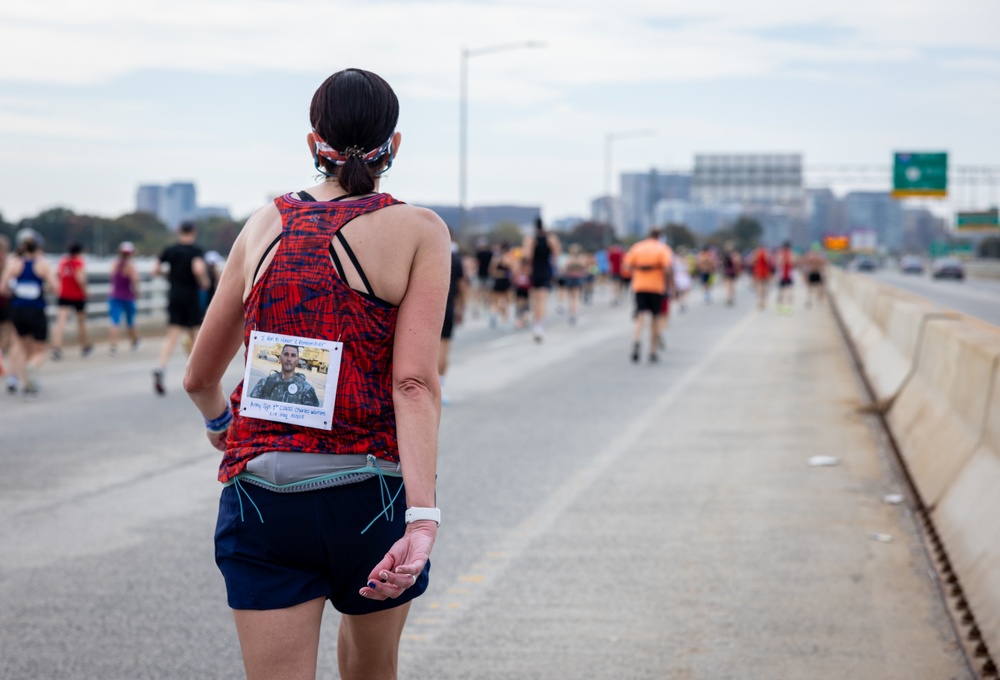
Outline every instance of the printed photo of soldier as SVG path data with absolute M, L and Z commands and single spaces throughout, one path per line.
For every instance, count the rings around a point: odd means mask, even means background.
M 280 370 L 273 370 L 266 377 L 259 379 L 252 389 L 249 396 L 252 398 L 310 406 L 320 406 L 320 400 L 314 387 L 309 381 L 304 373 L 297 370 L 300 366 L 300 347 L 290 344 L 284 344 L 278 359 L 280 366 Z

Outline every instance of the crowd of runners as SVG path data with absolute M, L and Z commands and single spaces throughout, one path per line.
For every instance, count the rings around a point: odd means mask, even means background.
M 619 242 L 595 251 L 585 251 L 578 242 L 565 245 L 538 219 L 530 233 L 519 243 L 491 242 L 485 237 L 478 238 L 472 251 L 463 253 L 454 245 L 451 291 L 439 355 L 439 377 L 444 384 L 452 335 L 468 306 L 471 318 L 487 317 L 489 327 L 501 332 L 528 330 L 536 343 L 544 341 L 546 322 L 551 317 L 564 318 L 571 327 L 577 323 L 584 308 L 600 297 L 614 306 L 629 304 L 634 312 L 629 359 L 640 362 L 645 342 L 648 362 L 657 363 L 666 347 L 665 334 L 671 308 L 683 314 L 696 296 L 707 306 L 718 300 L 726 306 L 736 306 L 740 280 L 747 281 L 760 310 L 767 309 L 772 292 L 777 313 L 793 313 L 792 291 L 797 271 L 806 287 L 805 307 L 823 302 L 826 259 L 818 245 L 796 255 L 788 242 L 779 247 L 741 251 L 732 243 L 711 247 L 671 249 L 657 229 L 627 248 Z M 27 228 L 19 233 L 13 246 L 0 235 L 0 375 L 6 375 L 7 392 L 34 398 L 41 388 L 38 373 L 47 356 L 56 361 L 63 359 L 65 329 L 71 317 L 76 321 L 78 350 L 84 358 L 94 352 L 86 309 L 89 296 L 83 246 L 72 242 L 54 267 L 44 255 L 44 240 L 39 233 Z M 195 243 L 194 225 L 184 224 L 178 233 L 178 241 L 160 254 L 153 272 L 168 279 L 168 329 L 153 374 L 154 392 L 166 395 L 166 366 L 180 340 L 189 352 L 220 273 L 221 257 L 216 253 L 205 254 Z M 111 267 L 108 303 L 108 354 L 116 355 L 123 331 L 132 351 L 142 344 L 135 325 L 140 279 L 134 261 L 135 245 L 123 241 Z M 50 334 L 45 295 L 56 302 L 55 324 Z
M 473 288 L 471 317 L 487 316 L 490 327 L 507 333 L 530 327 L 536 343 L 543 340 L 547 306 L 552 298 L 557 314 L 564 315 L 570 325 L 576 325 L 582 306 L 592 303 L 598 290 L 614 305 L 632 303 L 634 324 L 630 357 L 633 362 L 641 361 L 643 339 L 648 336 L 647 360 L 655 364 L 666 347 L 664 335 L 672 306 L 682 313 L 687 311 L 692 294 L 701 296 L 703 303 L 709 306 L 721 294 L 724 306 L 736 306 L 739 282 L 747 280 L 761 310 L 766 309 L 773 289 L 775 293 L 775 309 L 782 314 L 793 313 L 792 291 L 797 271 L 806 285 L 805 307 L 823 302 L 826 258 L 818 244 L 798 256 L 787 242 L 772 250 L 763 246 L 741 252 L 734 243 L 690 249 L 681 247 L 674 251 L 657 228 L 626 249 L 620 242 L 593 252 L 584 251 L 579 244 L 571 243 L 564 250 L 553 234 L 545 232 L 538 220 L 534 233 L 519 244 L 491 243 L 485 236 L 478 239 L 474 251 L 463 256 L 465 275 Z
M 40 370 L 46 360 L 61 361 L 64 357 L 64 340 L 70 317 L 76 322 L 76 341 L 81 357 L 90 357 L 95 347 L 87 306 L 95 298 L 88 289 L 88 272 L 82 244 L 72 241 L 54 265 L 46 256 L 44 236 L 27 227 L 16 234 L 14 244 L 0 234 L 0 376 L 5 378 L 7 393 L 36 399 L 41 389 Z M 187 331 L 185 346 L 189 351 L 218 279 L 223 258 L 216 252 L 205 254 L 194 244 L 195 232 L 193 223 L 184 223 L 179 231 L 178 243 L 168 247 L 158 257 L 152 276 L 163 276 L 169 282 L 168 305 L 168 331 L 158 366 L 153 372 L 155 392 L 164 395 L 163 378 L 166 364 L 182 333 Z M 136 249 L 132 242 L 121 242 L 108 274 L 107 309 L 107 351 L 115 357 L 123 332 L 133 352 L 142 346 L 136 326 L 137 302 L 140 291 L 140 276 L 134 260 Z M 49 299 L 55 303 L 55 319 L 52 328 L 46 311 Z

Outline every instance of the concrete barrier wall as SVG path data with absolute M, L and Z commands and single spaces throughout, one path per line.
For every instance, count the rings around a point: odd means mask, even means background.
M 958 320 L 960 315 L 886 286 L 876 284 L 859 276 L 848 275 L 836 270 L 833 276 L 832 293 L 836 300 L 839 312 L 851 335 L 879 404 L 888 405 L 896 398 L 906 381 L 911 377 L 917 362 L 918 347 L 928 321 L 938 319 Z
M 995 655 L 1000 653 L 1000 331 L 864 276 L 831 271 L 830 291 L 837 309 L 856 347 L 868 380 L 885 410 L 886 420 L 921 498 L 947 551 L 987 648 Z
M 978 445 L 932 512 L 939 535 L 947 548 L 952 563 L 961 580 L 972 611 L 991 651 L 997 655 L 1000 642 L 1000 563 L 997 555 L 1000 550 L 1000 372 L 994 369 L 989 405 L 983 435 Z
M 967 260 L 965 263 L 967 274 L 972 278 L 995 279 L 1000 279 L 1000 260 L 994 259 L 976 259 L 974 260 Z

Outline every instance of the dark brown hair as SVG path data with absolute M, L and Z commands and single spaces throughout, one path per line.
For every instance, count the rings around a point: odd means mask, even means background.
M 399 108 L 398 100 L 391 87 L 378 75 L 364 70 L 351 68 L 333 74 L 315 91 L 310 108 L 310 121 L 315 132 L 332 148 L 341 152 L 350 147 L 356 147 L 368 152 L 381 146 L 393 134 L 398 120 Z M 388 154 L 367 163 L 352 155 L 340 167 L 323 157 L 318 159 L 330 176 L 335 176 L 341 187 L 352 195 L 365 194 L 374 190 L 376 173 L 391 160 Z

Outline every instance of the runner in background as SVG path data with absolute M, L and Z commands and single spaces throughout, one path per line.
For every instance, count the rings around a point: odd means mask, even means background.
M 676 261 L 672 266 L 674 282 L 674 297 L 682 313 L 687 311 L 687 297 L 689 292 L 692 287 L 692 280 L 690 271 L 689 252 L 686 247 L 680 246 L 677 251 Z
M 711 289 L 713 282 L 713 277 L 717 270 L 717 261 L 714 253 L 709 246 L 704 246 L 697 255 L 696 262 L 697 274 L 702 286 L 705 305 L 711 303 Z
M 726 293 L 726 306 L 732 306 L 735 304 L 736 282 L 742 270 L 742 261 L 740 253 L 735 247 L 735 243 L 730 241 L 725 244 L 722 260 L 722 270 L 725 283 Z
M 490 327 L 494 329 L 498 325 L 504 332 L 511 329 L 511 309 L 513 294 L 513 273 L 515 266 L 508 244 L 503 241 L 494 256 L 490 268 L 490 275 L 492 279 L 492 304 L 490 320 Z
M 67 253 L 59 260 L 56 270 L 59 283 L 57 316 L 54 328 L 51 353 L 53 360 L 59 361 L 63 356 L 62 347 L 64 334 L 70 311 L 75 313 L 82 356 L 86 357 L 92 352 L 93 347 L 88 338 L 87 327 L 86 302 L 87 298 L 85 264 L 82 254 L 83 246 L 77 242 L 71 242 L 67 249 Z
M 755 250 L 751 258 L 752 275 L 758 298 L 758 308 L 763 311 L 766 307 L 771 278 L 774 273 L 774 264 L 768 251 L 763 245 L 759 245 Z
M 202 251 L 195 243 L 197 235 L 194 222 L 183 222 L 179 228 L 177 243 L 168 247 L 161 253 L 153 271 L 153 277 L 162 275 L 164 263 L 170 267 L 167 276 L 170 286 L 168 296 L 168 327 L 166 337 L 160 353 L 158 367 L 153 371 L 154 391 L 160 395 L 166 395 L 165 372 L 170 358 L 183 332 L 194 343 L 203 318 L 200 296 L 200 291 L 209 289 L 210 284 Z
M 110 280 L 111 290 L 109 297 L 109 352 L 113 357 L 117 352 L 120 322 L 125 321 L 126 331 L 129 337 L 133 352 L 139 348 L 140 342 L 135 327 L 135 317 L 139 280 L 138 272 L 132 259 L 135 251 L 135 245 L 128 241 L 120 243 L 118 250 L 118 257 L 112 268 Z
M 795 266 L 795 257 L 792 251 L 790 242 L 785 241 L 777 253 L 776 262 L 779 278 L 776 306 L 778 313 L 793 314 L 793 274 Z
M 579 312 L 582 290 L 588 276 L 588 260 L 578 243 L 574 243 L 569 246 L 568 252 L 561 275 L 567 295 L 567 302 L 568 320 L 571 325 L 575 325 Z
M 491 305 L 492 291 L 490 268 L 494 253 L 486 237 L 480 237 L 476 243 L 475 257 L 477 269 L 476 274 L 476 303 L 473 307 L 473 316 L 477 318 L 480 311 L 488 311 Z
M 809 251 L 800 260 L 800 265 L 807 280 L 807 289 L 806 308 L 811 307 L 813 303 L 822 304 L 825 296 L 824 281 L 827 262 L 819 243 L 814 243 Z
M 54 271 L 45 258 L 43 250 L 44 240 L 34 229 L 26 228 L 19 231 L 16 237 L 17 254 L 9 258 L 0 278 L 0 290 L 11 291 L 12 297 L 10 304 L 11 318 L 17 337 L 10 370 L 12 374 L 8 380 L 8 393 L 17 394 L 19 381 L 23 386 L 23 396 L 30 398 L 37 397 L 40 387 L 38 375 L 45 359 L 48 334 L 48 323 L 45 311 L 46 303 L 45 296 L 46 290 L 57 291 L 60 285 Z
M 6 289 L 0 289 L 0 377 L 5 376 L 4 358 L 10 359 L 10 351 L 13 343 L 14 331 L 10 319 L 10 291 Z M 0 233 L 0 277 L 1 279 L 10 254 L 10 240 L 4 235 Z
M 438 372 L 441 391 L 441 401 L 444 406 L 450 401 L 445 392 L 445 378 L 449 363 L 450 347 L 454 326 L 462 324 L 466 301 L 468 283 L 465 276 L 462 258 L 457 243 L 451 242 L 451 273 L 445 314 L 438 354 Z
M 612 292 L 611 304 L 617 306 L 621 301 L 628 286 L 628 282 L 624 277 L 622 271 L 622 262 L 624 255 L 624 251 L 620 244 L 616 243 L 608 248 L 607 255 L 609 271 L 609 275 L 611 280 Z
M 536 342 L 542 342 L 544 335 L 544 324 L 547 300 L 552 283 L 553 275 L 553 262 L 560 252 L 560 246 L 557 238 L 553 234 L 545 232 L 542 220 L 536 217 L 534 234 L 530 235 L 525 238 L 523 249 L 523 255 L 531 263 L 531 283 L 532 287 L 530 304 L 533 318 L 533 336 Z
M 515 295 L 515 328 L 519 330 L 524 329 L 528 322 L 530 307 L 531 281 L 531 268 L 528 259 L 522 256 L 517 262 L 517 269 L 514 275 L 513 280 Z
M 641 342 L 646 320 L 649 319 L 650 338 L 649 347 L 649 360 L 652 364 L 658 361 L 657 351 L 660 344 L 657 319 L 660 315 L 662 307 L 662 300 L 667 291 L 667 278 L 670 274 L 672 255 L 668 247 L 658 241 L 660 231 L 654 228 L 647 238 L 638 242 L 631 247 L 623 259 L 623 271 L 631 272 L 632 282 L 631 286 L 635 297 L 635 316 L 631 357 L 633 363 L 639 363 L 641 352 Z

